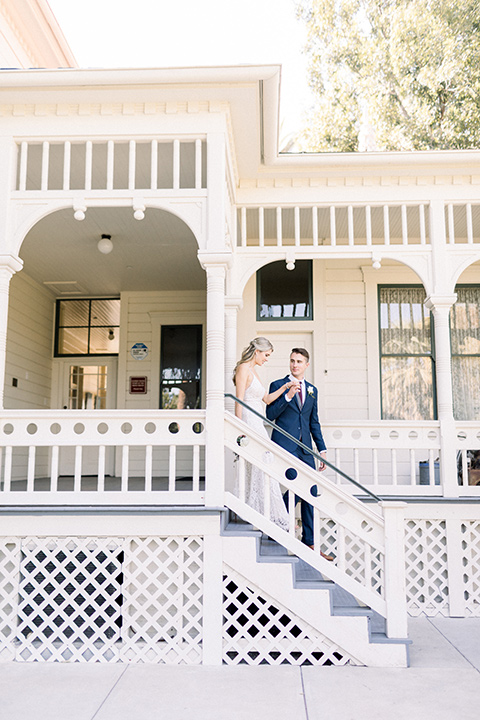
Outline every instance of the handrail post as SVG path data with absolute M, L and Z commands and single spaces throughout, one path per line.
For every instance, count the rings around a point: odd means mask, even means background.
M 408 634 L 405 572 L 406 572 L 405 559 L 405 513 L 406 503 L 398 501 L 383 501 L 379 504 L 383 510 L 385 529 L 385 546 L 384 565 L 385 579 L 384 584 L 386 608 L 386 633 L 389 638 L 406 638 Z

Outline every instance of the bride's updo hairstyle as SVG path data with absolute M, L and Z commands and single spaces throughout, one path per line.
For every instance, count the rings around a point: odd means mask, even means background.
M 263 352 L 269 351 L 273 352 L 274 348 L 270 341 L 264 337 L 257 337 L 250 341 L 249 345 L 244 348 L 240 359 L 237 363 L 233 372 L 233 382 L 235 385 L 236 373 L 239 366 L 250 361 L 254 355 L 256 350 Z

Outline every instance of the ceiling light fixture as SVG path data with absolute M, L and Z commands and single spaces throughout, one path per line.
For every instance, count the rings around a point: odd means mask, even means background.
M 102 254 L 109 254 L 113 249 L 113 244 L 111 240 L 111 235 L 107 234 L 102 234 L 100 240 L 98 241 L 97 248 Z

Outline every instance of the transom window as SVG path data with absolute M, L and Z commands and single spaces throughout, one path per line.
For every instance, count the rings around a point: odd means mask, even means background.
M 257 273 L 257 320 L 313 320 L 312 305 L 312 264 L 310 260 L 301 260 L 295 262 L 294 270 L 288 270 L 285 262 L 281 261 L 271 263 L 261 268 Z
M 120 299 L 116 298 L 100 299 L 85 299 L 57 300 L 56 307 L 56 319 L 55 348 L 54 353 L 56 357 L 66 356 L 117 355 L 119 350 Z
M 424 307 L 425 291 L 423 287 L 379 287 L 381 379 L 382 403 L 382 418 L 396 420 L 431 420 L 436 418 L 434 357 L 433 352 L 433 325 L 430 312 Z
M 458 286 L 456 290 L 457 300 L 450 313 L 454 415 L 456 420 L 480 420 L 480 286 Z

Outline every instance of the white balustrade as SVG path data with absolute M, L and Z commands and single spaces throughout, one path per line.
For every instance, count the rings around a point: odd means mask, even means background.
M 204 504 L 204 475 L 205 415 L 203 411 L 135 411 L 3 411 L 0 422 L 0 442 L 2 447 L 0 504 L 81 504 L 90 503 L 102 505 L 109 504 Z
M 225 491 L 225 504 L 236 513 L 321 571 L 323 575 L 336 582 L 385 617 L 387 612 L 383 578 L 385 570 L 384 556 L 385 552 L 384 523 L 381 510 L 365 505 L 325 478 L 323 473 L 318 473 L 278 446 L 273 453 L 271 442 L 255 433 L 244 423 L 227 412 L 225 426 L 225 446 L 238 455 L 240 492 Z M 289 493 L 289 532 L 284 531 L 270 519 L 268 503 L 261 514 L 245 503 L 246 463 L 250 463 L 261 469 L 269 479 L 267 485 L 278 481 L 282 494 Z M 314 538 L 318 541 L 313 551 L 305 546 L 295 537 L 294 510 L 294 495 L 307 501 L 312 505 L 317 516 L 314 526 Z M 328 562 L 320 555 L 320 551 L 334 554 L 336 562 Z
M 70 192 L 72 187 L 77 191 L 124 191 L 170 189 L 176 190 L 185 189 L 200 191 L 205 187 L 204 176 L 205 140 L 201 138 L 167 138 L 160 137 L 149 140 L 139 140 L 133 139 L 118 141 L 110 139 L 100 140 L 74 140 L 33 142 L 21 140 L 18 144 L 20 157 L 16 189 L 17 193 L 42 192 Z M 83 157 L 84 174 L 82 178 L 78 177 L 76 163 L 72 162 L 72 150 L 77 161 Z M 164 162 L 169 154 L 171 159 L 169 163 Z M 127 148 L 127 152 L 122 152 L 122 146 Z M 159 146 L 163 147 L 159 157 Z
M 380 423 L 363 421 L 354 424 L 346 423 L 322 423 L 322 429 L 328 450 L 327 457 L 336 467 L 380 496 L 399 495 L 441 495 L 439 466 L 440 446 L 440 427 L 438 422 L 406 422 L 384 421 Z M 327 467 L 324 473 L 329 480 L 356 494 L 362 494 L 359 490 L 333 469 Z
M 423 246 L 430 243 L 428 217 L 425 211 L 425 203 L 376 205 L 367 204 L 287 206 L 241 206 L 237 214 L 239 245 L 243 247 L 315 247 L 321 244 L 325 248 L 332 247 L 368 248 L 372 246 Z M 457 204 L 447 203 L 445 209 L 447 215 L 449 244 L 480 243 L 480 205 L 471 203 Z

